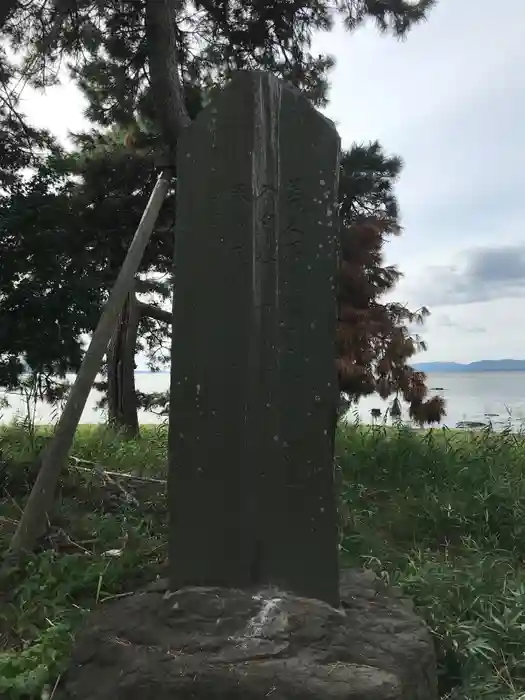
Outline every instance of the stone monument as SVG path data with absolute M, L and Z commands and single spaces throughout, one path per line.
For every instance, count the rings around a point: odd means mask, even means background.
M 270 584 L 338 604 L 337 521 L 333 482 L 333 426 L 338 397 L 335 363 L 337 238 L 337 193 L 340 141 L 333 124 L 313 108 L 306 98 L 267 73 L 240 72 L 212 106 L 202 112 L 179 142 L 175 252 L 174 333 L 171 382 L 169 469 L 171 583 L 175 589 L 187 584 L 234 586 Z
M 54 694 L 64 700 L 264 700 L 437 700 L 434 649 L 428 632 L 409 604 L 366 572 L 338 570 L 337 513 L 333 479 L 333 434 L 338 397 L 335 368 L 338 136 L 334 126 L 311 106 L 306 98 L 271 75 L 260 72 L 240 72 L 180 137 L 178 150 L 169 460 L 169 577 L 136 594 L 105 605 L 92 614 L 76 643 L 69 668 Z

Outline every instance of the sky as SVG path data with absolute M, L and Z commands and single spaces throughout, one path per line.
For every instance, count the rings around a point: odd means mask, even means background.
M 392 297 L 414 309 L 426 305 L 432 313 L 422 333 L 429 350 L 417 360 L 467 362 L 482 359 L 525 358 L 525 327 L 519 319 L 525 312 L 525 207 L 520 205 L 525 179 L 525 0 L 507 0 L 499 5 L 492 0 L 440 0 L 425 23 L 412 29 L 404 43 L 379 33 L 372 22 L 350 35 L 342 26 L 315 37 L 312 51 L 334 55 L 337 64 L 331 75 L 330 103 L 325 112 L 336 124 L 345 149 L 355 142 L 379 140 L 387 152 L 401 156 L 405 164 L 397 188 L 404 235 L 387 245 L 387 263 L 396 264 L 405 275 Z M 85 129 L 82 98 L 73 85 L 65 84 L 42 95 L 29 91 L 24 96 L 24 111 L 35 125 L 48 127 L 63 139 L 71 131 Z

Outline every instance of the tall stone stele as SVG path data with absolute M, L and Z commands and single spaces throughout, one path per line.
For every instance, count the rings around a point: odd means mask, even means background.
M 170 585 L 173 590 L 189 585 L 240 588 L 270 584 L 296 594 L 339 604 L 336 504 L 333 481 L 333 431 L 337 389 L 334 359 L 336 319 L 335 285 L 338 243 L 336 206 L 340 141 L 334 125 L 315 110 L 305 97 L 270 74 L 246 71 L 238 74 L 181 136 L 178 148 L 169 464 L 170 538 Z
M 334 289 L 337 253 L 335 218 L 339 141 L 334 126 L 315 111 L 306 99 L 271 76 L 260 73 L 240 73 L 180 138 L 177 171 L 177 220 L 169 460 L 170 538 L 170 581 L 158 580 L 145 590 L 106 603 L 93 613 L 77 637 L 68 669 L 61 677 L 55 700 L 156 700 L 225 698 L 299 700 L 438 700 L 433 642 L 425 626 L 402 600 L 366 572 L 343 571 L 339 587 L 335 494 L 333 486 L 333 431 L 337 397 L 334 356 L 336 310 Z

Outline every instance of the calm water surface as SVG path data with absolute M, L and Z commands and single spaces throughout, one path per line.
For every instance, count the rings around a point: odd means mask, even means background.
M 455 427 L 458 422 L 467 421 L 491 422 L 496 430 L 511 423 L 513 427 L 521 427 L 525 422 L 525 372 L 473 372 L 469 373 L 428 374 L 428 385 L 432 394 L 440 394 L 445 398 L 447 406 L 447 416 L 443 423 L 449 427 Z M 169 385 L 169 373 L 136 373 L 136 384 L 138 389 L 145 392 L 158 392 L 166 390 Z M 384 415 L 389 402 L 383 402 L 377 395 L 364 398 L 357 407 L 351 411 L 350 418 L 357 415 L 362 422 L 371 423 L 370 410 L 378 407 Z M 105 414 L 95 408 L 100 395 L 93 390 L 81 419 L 81 423 L 93 423 L 105 421 Z M 22 416 L 25 412 L 23 399 L 14 395 L 9 395 L 10 408 L 0 410 L 0 422 L 10 422 L 17 414 Z M 39 403 L 36 408 L 36 423 L 50 423 L 53 419 L 53 408 Z M 162 419 L 149 413 L 140 412 L 140 422 L 158 422 Z M 408 420 L 407 407 L 403 407 L 404 411 L 403 419 Z
M 494 429 L 500 429 L 510 424 L 513 428 L 521 428 L 525 423 L 525 372 L 467 372 L 463 373 L 429 373 L 426 378 L 430 396 L 437 394 L 445 397 L 447 414 L 443 422 L 447 427 L 454 428 L 459 423 L 465 421 L 474 421 L 482 423 L 491 423 Z M 384 402 L 375 395 L 364 399 L 359 403 L 358 412 L 361 421 L 371 422 L 370 413 L 371 408 L 380 408 L 383 414 L 389 402 Z M 408 420 L 408 410 L 403 406 L 403 419 Z

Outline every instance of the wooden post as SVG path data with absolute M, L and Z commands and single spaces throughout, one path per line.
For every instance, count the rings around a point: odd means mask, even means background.
M 163 171 L 159 177 L 134 236 L 119 274 L 101 316 L 68 397 L 66 404 L 56 427 L 53 438 L 43 452 L 41 467 L 19 523 L 10 545 L 11 553 L 32 549 L 36 541 L 45 531 L 48 512 L 52 506 L 57 485 L 61 472 L 65 465 L 77 427 L 100 366 L 110 338 L 115 328 L 117 317 L 133 285 L 133 281 L 141 261 L 169 187 L 171 176 L 170 171 Z

